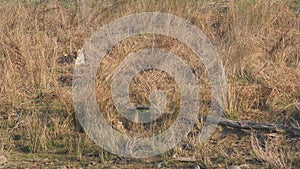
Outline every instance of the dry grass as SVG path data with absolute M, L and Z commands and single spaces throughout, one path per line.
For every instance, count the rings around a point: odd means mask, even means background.
M 103 25 L 118 17 L 138 12 L 149 11 L 158 11 L 171 13 L 189 20 L 198 27 L 211 39 L 222 59 L 226 72 L 228 84 L 228 105 L 226 109 L 226 115 L 231 118 L 243 119 L 268 122 L 284 122 L 289 116 L 293 116 L 293 124 L 299 124 L 299 109 L 290 110 L 291 107 L 300 107 L 300 33 L 299 2 L 290 0 L 278 1 L 274 0 L 268 1 L 231 1 L 227 2 L 219 1 L 183 1 L 179 0 L 162 2 L 151 0 L 132 1 L 128 0 L 116 1 L 65 1 L 56 0 L 46 1 L 0 2 L 0 80 L 0 139 L 0 154 L 8 154 L 12 148 L 19 150 L 27 147 L 31 153 L 44 152 L 67 152 L 74 155 L 80 159 L 85 152 L 83 147 L 94 147 L 92 143 L 88 142 L 77 123 L 74 113 L 71 96 L 71 88 L 60 83 L 58 79 L 72 76 L 73 65 L 59 65 L 56 60 L 65 53 L 71 53 L 75 49 L 81 48 L 87 39 Z M 144 35 L 126 39 L 112 49 L 104 59 L 102 65 L 102 69 L 98 71 L 97 92 L 97 99 L 100 108 L 106 115 L 107 120 L 125 133 L 143 135 L 148 134 L 140 131 L 159 132 L 168 127 L 172 122 L 172 113 L 178 111 L 178 88 L 172 78 L 163 73 L 155 71 L 146 72 L 136 77 L 131 85 L 132 89 L 131 98 L 134 104 L 149 104 L 148 97 L 152 89 L 159 88 L 167 94 L 167 108 L 166 112 L 170 112 L 153 126 L 140 125 L 129 122 L 121 118 L 113 105 L 109 83 L 114 70 L 128 54 L 144 48 L 155 46 L 173 52 L 182 58 L 188 65 L 194 69 L 199 82 L 199 92 L 202 97 L 199 101 L 202 105 L 199 114 L 204 115 L 208 112 L 210 97 L 208 77 L 202 64 L 195 61 L 195 56 L 186 46 L 175 40 L 167 37 L 155 35 Z M 282 157 L 287 152 L 274 154 L 273 160 L 265 158 L 267 151 L 260 147 L 253 137 L 253 149 L 258 158 L 275 167 L 288 167 L 292 165 Z M 212 165 L 210 159 L 201 159 L 208 165 Z M 15 140 L 14 136 L 21 136 Z M 273 143 L 272 147 L 279 147 Z
M 270 136 L 266 136 L 266 138 L 261 138 L 261 140 L 259 140 L 253 133 L 251 136 L 251 140 L 254 153 L 260 161 L 261 160 L 262 160 L 266 168 L 290 169 L 292 166 L 291 150 L 288 148 L 291 148 L 284 144 L 286 144 L 286 142 L 282 136 L 276 135 Z

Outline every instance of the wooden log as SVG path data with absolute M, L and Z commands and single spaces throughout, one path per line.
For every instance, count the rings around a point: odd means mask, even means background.
M 247 121 L 236 121 L 223 118 L 220 118 L 218 123 L 219 125 L 228 126 L 235 128 L 241 129 L 252 130 L 250 129 L 257 130 L 262 130 L 272 132 L 286 132 L 290 134 L 295 137 L 300 137 L 300 128 L 292 126 L 287 126 L 280 124 L 275 124 L 263 123 Z M 209 121 L 216 123 L 217 121 L 217 119 L 212 120 L 212 119 Z

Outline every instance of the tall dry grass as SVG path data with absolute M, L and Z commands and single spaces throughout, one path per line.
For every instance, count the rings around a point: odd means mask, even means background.
M 265 136 L 265 138 L 261 138 L 259 139 L 255 134 L 251 134 L 251 141 L 253 149 L 254 155 L 258 157 L 258 159 L 262 161 L 264 164 L 266 168 L 273 168 L 288 169 L 292 168 L 292 160 L 289 148 L 291 147 L 286 146 L 286 141 L 283 137 L 278 135 L 270 136 Z
M 131 1 L 127 0 L 119 1 L 55 1 L 0 2 L 0 76 L 0 103 L 1 125 L 0 130 L 7 138 L 2 140 L 0 145 L 8 144 L 12 135 L 21 135 L 21 139 L 28 145 L 32 152 L 45 151 L 49 149 L 46 145 L 54 139 L 69 136 L 69 140 L 63 139 L 63 144 L 69 141 L 78 142 L 73 137 L 82 138 L 74 133 L 79 131 L 74 123 L 74 112 L 70 93 L 72 88 L 62 85 L 58 80 L 61 76 L 72 76 L 73 65 L 59 65 L 56 60 L 65 53 L 71 53 L 75 49 L 81 48 L 87 39 L 103 25 L 118 17 L 138 12 L 151 11 L 158 11 L 171 13 L 189 20 L 203 31 L 212 41 L 221 56 L 226 72 L 228 84 L 228 105 L 226 109 L 227 116 L 234 118 L 273 122 L 280 121 L 293 113 L 285 110 L 300 103 L 300 23 L 295 2 L 287 0 L 281 1 L 272 0 L 268 1 L 231 1 L 227 2 L 219 1 L 157 1 L 151 0 Z M 114 69 L 127 54 L 152 45 L 154 41 L 161 41 L 155 45 L 174 52 L 186 60 L 193 55 L 191 51 L 175 40 L 166 37 L 147 35 L 139 37 L 133 37 L 125 40 L 109 52 L 113 59 L 106 57 L 103 62 L 103 69 L 99 76 L 107 81 L 99 81 L 97 97 L 100 108 L 110 114 L 108 120 L 115 124 L 114 120 L 119 118 L 112 105 L 108 83 Z M 176 95 L 171 95 L 177 91 L 176 85 L 172 83 L 168 86 L 170 79 L 165 75 L 155 72 L 141 74 L 132 85 L 135 86 L 132 99 L 136 104 L 146 104 L 149 93 L 145 88 L 153 89 L 162 84 L 167 93 L 169 112 L 177 111 Z M 199 92 L 203 96 L 200 101 L 202 106 L 200 114 L 207 113 L 210 101 L 208 77 L 201 63 L 194 64 L 191 60 L 186 62 L 195 69 L 195 73 L 201 82 Z M 124 122 L 120 128 L 128 130 L 133 128 L 135 132 L 147 127 Z M 153 86 L 152 79 L 158 76 L 162 77 Z M 169 121 L 165 121 L 161 126 L 168 127 Z M 139 46 L 134 46 L 132 42 L 140 41 Z M 72 143 L 69 148 L 73 152 Z M 44 137 L 36 138 L 38 134 Z M 148 126 L 152 133 L 153 128 Z

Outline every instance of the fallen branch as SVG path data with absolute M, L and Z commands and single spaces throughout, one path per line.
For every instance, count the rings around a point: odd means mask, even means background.
M 195 157 L 181 157 L 177 154 L 174 154 L 173 157 L 174 160 L 182 162 L 196 162 L 197 161 Z
M 300 128 L 291 126 L 287 126 L 280 124 L 274 124 L 262 123 L 247 121 L 236 121 L 223 118 L 220 118 L 218 125 L 229 126 L 235 128 L 242 129 L 251 130 L 249 129 L 259 130 L 263 130 L 273 132 L 286 132 L 296 137 L 300 137 Z

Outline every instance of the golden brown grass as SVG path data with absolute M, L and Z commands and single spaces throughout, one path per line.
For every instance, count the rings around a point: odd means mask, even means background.
M 189 20 L 198 27 L 211 39 L 222 59 L 227 76 L 228 88 L 226 115 L 231 118 L 267 122 L 282 122 L 298 111 L 289 111 L 291 107 L 299 107 L 300 99 L 300 20 L 296 13 L 300 5 L 288 0 L 280 1 L 273 0 L 269 1 L 232 1 L 228 2 L 216 1 L 162 1 L 147 0 L 133 1 L 128 0 L 116 1 L 90 1 L 86 2 L 53 0 L 55 1 L 15 2 L 0 2 L 0 98 L 0 155 L 10 151 L 13 147 L 17 150 L 28 148 L 31 153 L 42 152 L 56 152 L 65 151 L 71 154 L 76 153 L 79 159 L 84 151 L 82 146 L 93 147 L 81 132 L 75 119 L 71 96 L 71 88 L 58 82 L 59 77 L 72 75 L 73 66 L 59 65 L 56 60 L 65 53 L 71 53 L 75 49 L 81 48 L 87 39 L 103 25 L 118 17 L 138 12 L 149 11 L 158 11 L 171 13 Z M 125 121 L 121 119 L 113 106 L 108 85 L 114 70 L 123 59 L 130 53 L 153 45 L 168 50 L 174 52 L 193 68 L 200 83 L 199 92 L 202 96 L 199 101 L 202 105 L 199 114 L 205 115 L 209 109 L 210 99 L 208 78 L 201 63 L 194 62 L 194 55 L 186 46 L 171 38 L 154 35 L 144 35 L 126 39 L 112 49 L 103 61 L 103 65 L 98 77 L 105 80 L 97 80 L 97 100 L 101 110 L 107 113 L 107 120 L 113 123 L 117 119 L 122 121 L 124 132 L 144 134 L 141 130 L 152 132 L 161 128 L 167 128 L 172 121 L 169 115 L 162 119 L 162 123 L 152 126 L 142 126 Z M 152 71 L 139 75 L 132 84 L 132 99 L 135 104 L 147 104 L 147 97 L 151 91 L 145 89 L 154 89 L 158 87 L 166 91 L 168 100 L 168 112 L 178 111 L 178 89 L 170 77 L 160 72 Z M 256 144 L 252 144 L 258 158 L 265 160 L 272 166 L 281 166 L 281 164 L 269 162 L 265 157 L 265 152 Z M 281 156 L 275 157 L 280 162 L 284 162 L 284 166 L 290 166 L 289 162 Z M 10 140 L 19 135 L 21 139 Z M 203 159 L 208 164 L 212 165 L 208 159 Z M 153 84 L 153 78 L 162 77 L 158 79 Z M 293 118 L 295 122 L 299 124 L 299 119 Z M 60 145 L 68 145 L 62 149 Z
M 290 169 L 292 167 L 292 163 L 291 152 L 290 147 L 286 145 L 286 141 L 282 136 L 278 135 L 266 136 L 260 140 L 253 133 L 251 136 L 251 141 L 254 154 L 264 163 L 265 167 L 270 168 Z

